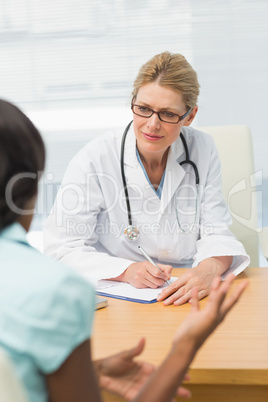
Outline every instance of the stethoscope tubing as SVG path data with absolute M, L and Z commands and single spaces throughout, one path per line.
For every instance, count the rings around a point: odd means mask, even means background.
M 191 165 L 193 168 L 195 173 L 196 183 L 197 187 L 199 184 L 199 173 L 196 164 L 192 161 L 190 160 L 189 156 L 189 152 L 187 144 L 185 138 L 182 133 L 180 133 L 180 137 L 183 143 L 184 148 L 186 156 L 186 159 L 180 163 L 181 166 L 187 163 Z
M 124 189 L 126 202 L 128 214 L 128 218 L 129 226 L 132 226 L 131 208 L 130 204 L 128 191 L 125 174 L 124 169 L 124 152 L 126 136 L 133 121 L 133 119 L 126 127 L 122 137 L 121 146 L 120 159 L 121 173 Z

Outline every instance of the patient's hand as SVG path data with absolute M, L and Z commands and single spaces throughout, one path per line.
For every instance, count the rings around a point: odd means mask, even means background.
M 103 359 L 97 362 L 98 367 L 97 369 L 99 377 L 99 383 L 102 388 L 108 391 L 119 395 L 128 400 L 134 399 L 151 375 L 155 370 L 154 366 L 143 361 L 137 361 L 133 359 L 142 353 L 145 344 L 145 340 L 143 337 L 134 348 Z M 177 393 L 179 396 L 189 398 L 191 395 L 189 391 L 183 387 L 179 387 Z M 190 379 L 186 375 L 185 380 Z

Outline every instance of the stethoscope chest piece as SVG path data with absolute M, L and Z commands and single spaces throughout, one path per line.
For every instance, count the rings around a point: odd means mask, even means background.
M 135 241 L 138 239 L 139 235 L 139 231 L 135 226 L 131 225 L 130 225 L 125 229 L 124 233 L 128 239 L 128 240 Z

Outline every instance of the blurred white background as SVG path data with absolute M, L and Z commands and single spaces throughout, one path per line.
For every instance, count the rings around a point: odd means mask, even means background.
M 198 72 L 201 89 L 198 115 L 194 125 L 247 124 L 252 131 L 256 171 L 261 171 L 262 178 L 257 188 L 260 195 L 259 225 L 268 225 L 268 165 L 267 161 L 268 141 L 267 129 L 268 51 L 268 0 L 74 0 L 0 0 L 0 97 L 14 102 L 24 110 L 39 128 L 45 140 L 48 154 L 46 171 L 41 183 L 37 217 L 32 228 L 41 228 L 44 218 L 49 212 L 67 163 L 76 152 L 93 137 L 107 130 L 125 126 L 131 118 L 130 107 L 132 84 L 140 66 L 155 54 L 166 50 L 183 54 Z

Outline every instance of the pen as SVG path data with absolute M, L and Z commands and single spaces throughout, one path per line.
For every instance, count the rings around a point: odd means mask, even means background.
M 161 271 L 161 270 L 154 262 L 151 258 L 141 246 L 138 246 L 138 248 L 145 258 L 153 265 Z M 171 284 L 169 280 L 168 280 L 165 282 L 169 285 Z

